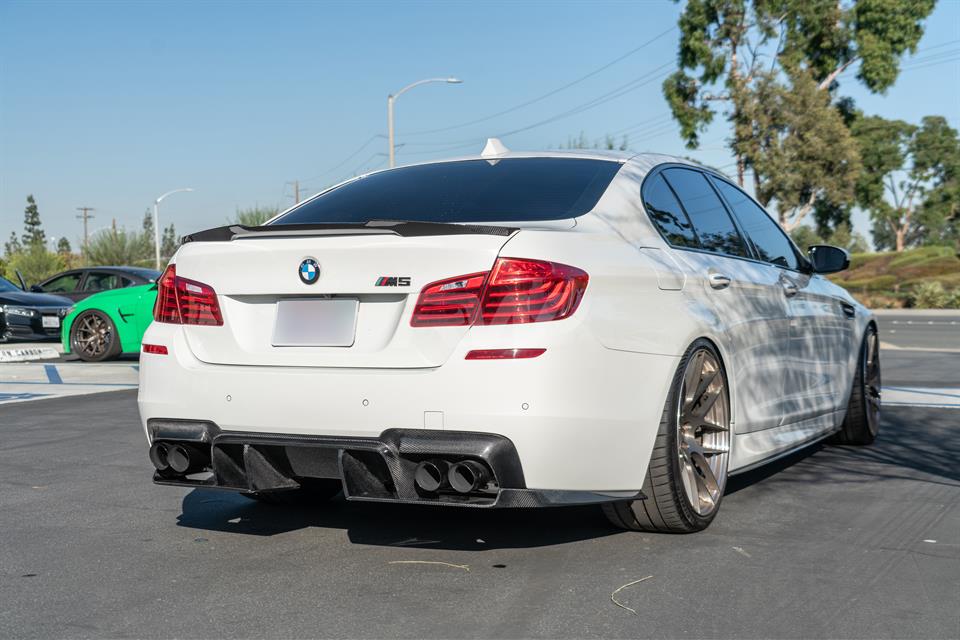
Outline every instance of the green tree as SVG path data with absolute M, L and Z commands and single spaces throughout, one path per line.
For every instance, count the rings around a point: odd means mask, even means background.
M 152 244 L 145 243 L 145 237 L 142 233 L 134 232 L 128 232 L 123 228 L 104 229 L 94 234 L 89 240 L 86 253 L 86 260 L 88 265 L 121 265 L 146 266 L 152 263 Z
M 5 243 L 5 255 L 9 257 L 21 250 L 21 246 L 20 241 L 15 232 L 11 231 L 10 239 Z
M 957 242 L 957 215 L 960 202 L 960 138 L 942 116 L 926 116 L 919 127 L 900 120 L 887 120 L 878 116 L 859 117 L 851 127 L 859 145 L 864 169 L 856 183 L 857 204 L 870 212 L 873 223 L 874 242 L 879 249 L 892 248 L 899 252 L 909 246 Z
M 234 219 L 231 223 L 246 226 L 259 226 L 271 218 L 277 215 L 279 211 L 277 207 L 264 207 L 257 205 L 257 206 L 241 209 L 237 209 Z
M 22 237 L 22 244 L 27 247 L 37 244 L 45 244 L 45 236 L 39 214 L 38 208 L 33 195 L 27 195 L 27 203 L 24 213 L 24 227 L 25 231 Z
M 37 283 L 63 270 L 65 266 L 65 262 L 62 256 L 50 251 L 41 243 L 34 243 L 7 257 L 7 277 L 16 283 L 16 271 L 20 271 L 28 285 Z
M 63 236 L 58 239 L 57 246 L 57 253 L 62 254 L 70 254 L 72 250 L 71 245 L 67 237 Z
M 936 0 L 858 0 L 842 3 L 837 0 L 688 0 L 679 20 L 678 70 L 664 81 L 663 92 L 689 149 L 698 147 L 701 134 L 720 108 L 732 126 L 731 151 L 735 154 L 737 179 L 742 187 L 747 171 L 752 168 L 756 193 L 777 200 L 781 220 L 794 227 L 812 210 L 817 198 L 844 196 L 850 192 L 852 173 L 845 165 L 841 180 L 833 180 L 835 193 L 816 193 L 809 178 L 830 173 L 830 165 L 835 163 L 831 142 L 842 144 L 846 157 L 849 135 L 833 140 L 822 136 L 835 129 L 835 121 L 820 123 L 824 108 L 810 97 L 811 87 L 826 94 L 825 103 L 835 98 L 842 73 L 858 63 L 856 79 L 872 92 L 883 92 L 893 84 L 899 72 L 900 56 L 914 50 L 923 33 L 923 22 L 932 10 Z M 773 171 L 782 171 L 787 149 L 808 141 L 821 153 L 803 152 L 805 178 L 798 181 Z M 802 118 L 802 114 L 783 111 L 791 99 L 781 94 L 793 91 L 802 94 L 793 102 L 815 107 L 816 117 Z M 768 125 L 791 118 L 795 124 L 786 132 L 774 128 L 775 144 L 767 143 Z M 765 97 L 779 94 L 781 98 L 772 104 L 777 112 L 759 121 L 753 119 L 768 112 Z M 764 186 L 769 179 L 781 184 Z M 773 151 L 774 157 L 764 157 L 765 151 Z
M 171 224 L 163 230 L 161 244 L 161 254 L 162 258 L 169 259 L 176 251 L 180 244 L 176 234 L 174 225 Z
M 860 169 L 858 150 L 840 114 L 831 104 L 828 94 L 820 89 L 809 73 L 800 71 L 794 74 L 785 85 L 774 73 L 758 72 L 753 90 L 741 97 L 737 128 L 741 150 L 748 159 L 756 178 L 754 188 L 758 201 L 765 206 L 775 204 L 781 226 L 788 231 L 797 227 L 813 210 L 818 200 L 840 203 L 852 202 L 854 195 L 854 184 Z

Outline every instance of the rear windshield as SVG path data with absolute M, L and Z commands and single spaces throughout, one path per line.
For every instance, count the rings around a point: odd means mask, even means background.
M 497 161 L 477 160 L 450 162 L 412 166 L 374 174 L 348 183 L 327 192 L 288 212 L 271 224 L 362 223 L 380 219 L 426 222 L 497 222 L 554 220 L 580 216 L 593 208 L 622 164 L 612 161 L 575 158 L 514 158 Z

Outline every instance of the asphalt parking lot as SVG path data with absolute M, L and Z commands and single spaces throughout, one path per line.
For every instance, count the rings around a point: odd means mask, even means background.
M 917 351 L 901 336 L 884 332 L 884 387 L 925 388 L 940 404 L 915 399 L 884 409 L 880 440 L 870 448 L 818 445 L 758 471 L 732 479 L 719 516 L 707 531 L 689 536 L 643 535 L 611 529 L 595 508 L 486 511 L 347 503 L 341 499 L 309 511 L 262 505 L 230 493 L 153 486 L 132 390 L 0 404 L 0 637 L 683 637 L 960 637 L 960 438 L 960 408 L 938 408 L 960 404 L 960 353 Z

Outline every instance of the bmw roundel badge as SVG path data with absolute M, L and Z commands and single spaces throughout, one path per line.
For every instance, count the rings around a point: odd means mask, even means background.
M 320 272 L 320 267 L 316 260 L 312 258 L 306 258 L 301 263 L 299 267 L 299 276 L 302 282 L 309 285 L 315 284 L 319 278 Z

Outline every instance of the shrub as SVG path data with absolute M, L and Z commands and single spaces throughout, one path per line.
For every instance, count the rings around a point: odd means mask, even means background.
M 35 284 L 63 270 L 65 266 L 63 258 L 56 253 L 47 250 L 43 244 L 36 243 L 7 257 L 6 278 L 19 285 L 15 272 L 19 270 L 28 285 Z
M 939 309 L 946 308 L 950 300 L 950 295 L 940 282 L 934 281 L 921 283 L 915 286 L 910 297 L 910 306 L 917 308 Z

